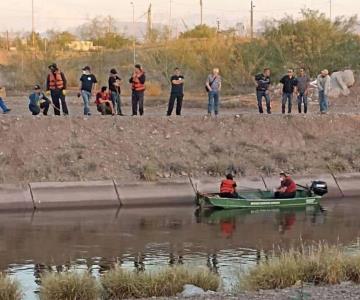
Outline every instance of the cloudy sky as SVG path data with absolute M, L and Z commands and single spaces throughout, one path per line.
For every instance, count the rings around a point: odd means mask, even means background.
M 62 30 L 75 27 L 95 16 L 105 16 L 110 15 L 119 20 L 126 22 L 132 20 L 132 11 L 131 0 L 58 0 L 54 1 L 44 0 L 34 0 L 35 6 L 35 25 L 37 31 L 43 32 L 49 29 Z M 146 21 L 145 13 L 150 2 L 152 3 L 154 22 L 169 23 L 170 1 L 172 9 L 171 20 L 173 26 L 183 27 L 184 21 L 188 26 L 192 26 L 200 21 L 200 0 L 132 0 L 135 4 L 135 14 L 138 21 Z M 247 25 L 249 21 L 250 0 L 203 0 L 204 10 L 204 21 L 210 25 L 215 25 L 218 17 L 223 27 L 241 22 Z M 255 23 L 264 18 L 280 18 L 286 14 L 297 17 L 301 8 L 309 8 L 318 10 L 329 15 L 330 9 L 330 0 L 299 0 L 295 1 L 277 0 L 254 0 L 255 8 Z M 31 30 L 31 0 L 0 0 L 0 31 Z M 350 0 L 332 0 L 332 8 L 333 16 L 360 14 L 360 1 Z

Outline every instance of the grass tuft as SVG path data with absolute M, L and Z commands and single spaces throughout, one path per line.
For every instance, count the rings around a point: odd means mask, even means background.
M 22 298 L 22 294 L 19 286 L 17 282 L 12 280 L 4 275 L 2 273 L 0 276 L 0 299 L 3 300 L 19 300 Z
M 139 298 L 154 297 L 167 297 L 174 296 L 182 291 L 185 284 L 192 284 L 202 288 L 205 290 L 211 290 L 216 291 L 220 284 L 219 276 L 206 269 L 189 270 L 183 267 L 177 267 L 175 268 L 168 268 L 155 272 L 149 272 L 137 273 L 117 268 L 105 274 L 101 281 L 104 292 L 104 298 L 109 299 Z
M 82 274 L 72 273 L 62 273 L 60 274 L 49 274 L 45 275 L 42 279 L 42 285 L 40 291 L 40 299 L 43 300 L 95 300 L 99 299 L 100 293 L 100 289 L 98 284 L 95 279 L 86 273 Z
M 268 260 L 253 268 L 240 277 L 241 286 L 246 290 L 281 289 L 292 286 L 299 282 L 303 282 L 317 284 L 337 284 L 346 281 L 360 282 L 360 254 L 354 255 L 346 254 L 340 246 L 331 246 L 324 244 L 319 244 L 315 246 L 303 247 L 299 250 L 292 249 L 287 251 L 281 251 L 279 255 L 273 254 L 270 260 Z

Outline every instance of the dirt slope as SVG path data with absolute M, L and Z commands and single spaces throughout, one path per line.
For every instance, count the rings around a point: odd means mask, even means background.
M 242 115 L 238 117 L 225 116 L 214 120 L 199 116 L 189 117 L 157 117 L 133 118 L 129 117 L 117 118 L 96 116 L 86 119 L 79 117 L 63 118 L 47 117 L 25 117 L 3 116 L 0 121 L 0 182 L 5 183 L 37 181 L 58 181 L 107 179 L 113 177 L 126 180 L 139 179 L 156 180 L 162 177 L 184 176 L 188 172 L 193 172 L 196 176 L 219 175 L 230 169 L 242 176 L 262 173 L 266 175 L 276 173 L 282 168 L 298 174 L 318 173 L 325 170 L 328 162 L 336 172 L 360 171 L 360 115 L 297 116 L 284 117 L 279 115 L 265 116 Z

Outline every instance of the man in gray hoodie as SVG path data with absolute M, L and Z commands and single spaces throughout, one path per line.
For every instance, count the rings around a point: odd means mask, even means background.
M 331 87 L 330 84 L 331 80 L 327 69 L 323 69 L 317 78 L 317 85 L 319 93 L 319 100 L 320 110 L 321 114 L 326 114 L 328 110 L 328 98 L 330 91 Z

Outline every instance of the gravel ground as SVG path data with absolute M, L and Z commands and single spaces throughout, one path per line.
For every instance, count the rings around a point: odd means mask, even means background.
M 208 293 L 203 296 L 197 296 L 189 299 L 210 300 L 222 299 L 253 300 L 306 300 L 318 300 L 341 299 L 345 300 L 356 299 L 360 299 L 360 285 L 357 285 L 350 282 L 345 282 L 338 285 L 328 286 L 305 286 L 302 292 L 300 288 L 294 287 L 281 290 L 267 290 L 256 292 L 249 292 L 236 294 L 236 295 L 224 293 Z M 170 299 L 177 299 L 181 300 L 190 298 L 174 297 L 173 298 L 155 298 L 161 300 Z M 156 299 L 154 298 L 148 298 L 151 299 Z

